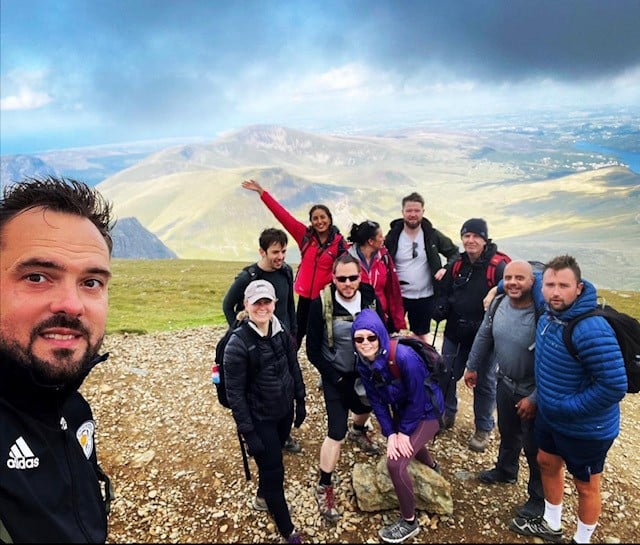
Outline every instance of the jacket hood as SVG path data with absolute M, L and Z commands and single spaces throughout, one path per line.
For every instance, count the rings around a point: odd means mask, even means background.
M 379 353 L 384 353 L 389 351 L 389 335 L 382 321 L 377 313 L 371 309 L 363 309 L 356 317 L 351 328 L 351 333 L 352 341 L 355 331 L 362 329 L 370 330 L 378 336 L 380 342 L 379 347 Z
M 577 298 L 571 306 L 556 315 L 563 321 L 567 321 L 579 315 L 594 309 L 597 305 L 597 291 L 594 285 L 590 281 L 582 279 L 583 289 L 581 294 Z M 553 314 L 556 314 L 552 311 Z

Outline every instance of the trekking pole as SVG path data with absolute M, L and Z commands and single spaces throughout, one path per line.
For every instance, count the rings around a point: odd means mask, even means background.
M 240 444 L 242 454 L 245 476 L 247 481 L 251 480 L 251 475 L 245 445 L 242 437 L 239 431 L 237 431 Z
M 432 339 L 432 344 L 430 345 L 435 348 L 436 339 L 439 325 L 439 323 L 441 322 L 437 321 L 435 327 L 435 328 Z

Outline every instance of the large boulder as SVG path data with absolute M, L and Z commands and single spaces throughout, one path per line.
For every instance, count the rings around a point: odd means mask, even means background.
M 352 474 L 352 481 L 359 508 L 368 512 L 392 509 L 399 506 L 397 497 L 387 470 L 386 457 L 382 456 L 376 465 L 365 463 L 355 463 Z M 451 515 L 453 511 L 453 502 L 450 483 L 435 471 L 414 459 L 409 463 L 409 473 L 413 478 L 417 509 L 433 514 Z

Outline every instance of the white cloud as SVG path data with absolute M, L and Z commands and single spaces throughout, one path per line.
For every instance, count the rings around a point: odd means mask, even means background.
M 40 90 L 46 87 L 47 70 L 34 70 L 18 69 L 11 71 L 2 77 L 2 88 L 5 94 L 0 100 L 0 110 L 5 111 L 9 111 L 32 110 L 40 108 L 52 102 L 53 98 L 48 92 Z
M 24 87 L 19 90 L 17 94 L 11 95 L 0 99 L 0 111 L 31 110 L 40 108 L 50 103 L 53 99 L 48 93 L 35 91 L 28 88 Z

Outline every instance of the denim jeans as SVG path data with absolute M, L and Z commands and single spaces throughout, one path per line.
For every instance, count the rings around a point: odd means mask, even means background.
M 489 431 L 493 430 L 495 423 L 493 414 L 496 407 L 496 365 L 491 362 L 484 362 L 478 374 L 477 383 L 473 393 L 474 422 L 476 430 Z M 458 409 L 457 384 L 464 374 L 466 364 L 470 350 L 444 336 L 442 354 L 448 369 L 442 386 L 445 402 L 445 415 L 455 416 Z

